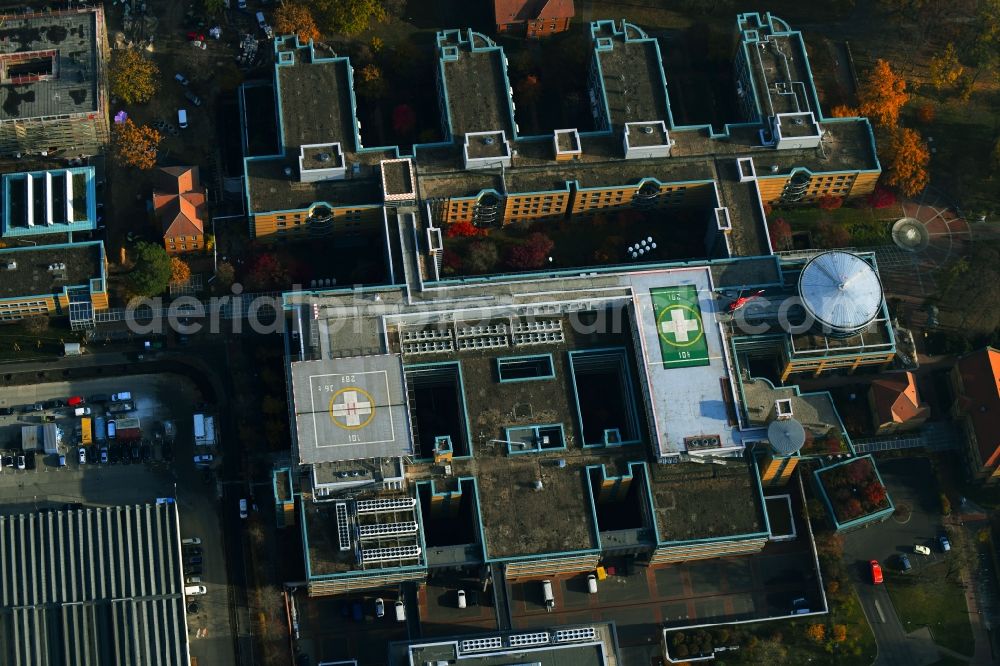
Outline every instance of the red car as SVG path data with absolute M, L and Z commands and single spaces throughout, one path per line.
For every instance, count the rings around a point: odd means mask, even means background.
M 871 576 L 873 584 L 883 584 L 883 575 L 881 567 L 877 560 L 871 560 L 870 563 Z
M 186 33 L 187 40 L 192 41 L 198 41 L 205 42 L 205 37 L 203 34 L 193 31 Z
M 85 401 L 83 397 L 79 396 L 73 396 L 67 399 L 67 406 L 74 407 L 83 405 Z

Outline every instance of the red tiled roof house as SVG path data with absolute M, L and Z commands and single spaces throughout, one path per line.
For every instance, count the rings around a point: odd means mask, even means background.
M 206 191 L 200 184 L 198 167 L 167 167 L 158 170 L 156 188 L 153 192 L 153 207 L 155 215 L 162 225 L 164 248 L 172 255 L 204 250 L 205 245 L 204 232 L 206 209 Z
M 961 423 L 966 440 L 968 466 L 974 477 L 992 482 L 1000 480 L 1000 350 L 988 347 L 962 357 L 952 371 L 951 382 L 956 398 L 951 415 Z
M 567 30 L 575 12 L 573 0 L 494 0 L 494 7 L 497 33 L 505 33 L 522 34 L 530 38 L 537 38 Z
M 877 435 L 886 435 L 915 429 L 925 422 L 930 414 L 930 408 L 920 399 L 914 376 L 910 371 L 896 375 L 888 375 L 872 382 L 869 392 L 869 400 Z

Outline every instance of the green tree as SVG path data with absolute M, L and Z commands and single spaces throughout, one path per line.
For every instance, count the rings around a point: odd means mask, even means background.
M 157 93 L 159 69 L 153 61 L 146 58 L 137 50 L 129 48 L 123 48 L 113 51 L 108 71 L 111 94 L 127 104 L 139 104 L 147 102 Z
M 387 15 L 383 6 L 379 0 L 313 0 L 313 6 L 321 24 L 327 33 L 348 36 L 354 36 L 366 30 L 373 21 L 384 21 Z
M 235 270 L 231 263 L 225 262 L 219 262 L 216 272 L 216 282 L 222 290 L 228 290 L 232 285 L 235 279 Z
M 939 90 L 955 85 L 963 74 L 964 68 L 960 62 L 954 44 L 949 42 L 940 54 L 931 58 L 929 65 L 931 79 L 934 86 Z
M 171 258 L 162 246 L 146 242 L 138 242 L 132 254 L 134 268 L 126 277 L 127 286 L 131 294 L 137 296 L 151 296 L 159 294 L 166 290 L 170 281 L 172 273 L 172 263 Z
M 224 0 L 202 0 L 203 7 L 206 14 L 213 16 L 221 13 L 225 7 L 225 3 Z

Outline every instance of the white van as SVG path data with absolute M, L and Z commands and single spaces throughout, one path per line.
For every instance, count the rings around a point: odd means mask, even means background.
M 189 585 L 184 587 L 184 592 L 186 596 L 195 596 L 204 595 L 208 592 L 204 585 Z
M 588 592 L 591 594 L 595 594 L 598 592 L 597 579 L 596 574 L 588 574 L 587 579 Z
M 397 622 L 405 622 L 406 618 L 405 605 L 401 600 L 397 600 L 394 605 L 395 611 L 395 617 Z
M 546 610 L 551 612 L 555 607 L 555 602 L 551 580 L 546 579 L 542 581 L 544 604 L 545 602 Z
M 178 115 L 178 124 L 181 129 L 185 129 L 188 128 L 188 122 L 187 113 L 185 109 L 179 109 L 177 113 Z

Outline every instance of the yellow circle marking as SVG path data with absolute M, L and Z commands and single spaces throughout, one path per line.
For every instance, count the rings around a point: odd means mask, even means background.
M 695 344 L 700 341 L 704 334 L 704 328 L 699 313 L 691 307 L 687 305 L 678 303 L 667 307 L 662 310 L 656 321 L 656 329 L 660 338 L 669 345 L 676 347 L 687 347 Z M 694 315 L 694 319 L 698 324 L 698 333 L 695 338 L 686 343 L 681 343 L 673 341 L 667 338 L 665 333 L 661 327 L 661 322 L 668 313 L 677 309 L 681 309 L 689 311 Z
M 363 428 L 370 424 L 376 414 L 375 402 L 371 394 L 359 387 L 346 387 L 337 391 L 331 398 L 328 409 L 331 421 L 338 427 L 349 430 L 358 430 Z M 366 419 L 357 425 L 351 425 L 341 422 L 335 414 L 334 409 L 337 398 L 343 394 L 351 391 L 356 392 L 366 401 L 368 402 L 370 411 Z

